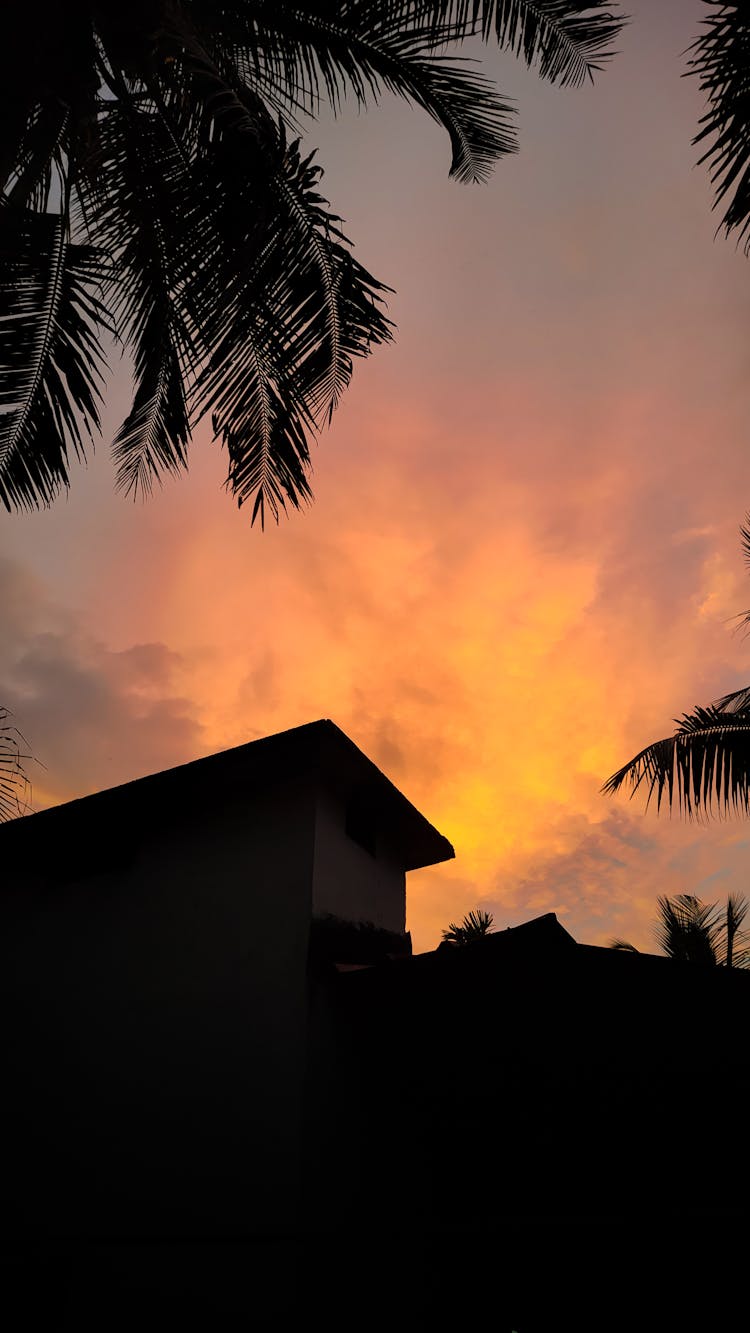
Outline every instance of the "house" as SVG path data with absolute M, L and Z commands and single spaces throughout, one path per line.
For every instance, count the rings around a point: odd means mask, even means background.
M 452 857 L 451 846 L 331 721 L 319 721 L 18 820 L 0 829 L 5 882 L 2 897 L 2 984 L 13 1027 L 3 1111 L 5 1131 L 19 1145 L 5 1193 L 12 1198 L 12 1226 L 35 1235 L 108 1237 L 147 1231 L 149 1237 L 275 1235 L 299 1226 L 300 1162 L 310 1003 L 308 956 L 314 923 L 369 923 L 395 949 L 407 949 L 405 872 Z
M 128 1327 L 157 1310 L 163 1327 L 201 1310 L 205 1328 L 251 1316 L 254 1327 L 282 1328 L 313 1312 L 363 1328 L 381 1305 L 390 1327 L 442 1327 L 454 1302 L 451 1326 L 483 1327 L 480 1294 L 449 1274 L 485 1265 L 498 1292 L 494 1324 L 523 1332 L 586 1324 L 593 1266 L 634 1292 L 632 1236 L 651 1238 L 638 1272 L 688 1235 L 707 1256 L 747 1228 L 747 1206 L 732 1166 L 720 1170 L 713 1152 L 749 1101 L 750 976 L 579 945 L 551 915 L 466 946 L 413 956 L 406 928 L 406 873 L 453 857 L 453 847 L 331 721 L 318 721 L 0 827 L 2 990 L 2 1205 L 5 1281 L 42 1302 L 37 1321 L 49 1328 Z M 712 1168 L 701 1169 L 699 1145 L 708 1141 Z

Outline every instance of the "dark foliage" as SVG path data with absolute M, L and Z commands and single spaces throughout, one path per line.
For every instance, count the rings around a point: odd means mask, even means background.
M 450 923 L 448 929 L 443 931 L 442 936 L 443 941 L 448 944 L 465 945 L 492 932 L 494 919 L 492 914 L 480 909 L 473 909 L 465 915 L 460 925 L 454 922 Z
M 741 927 L 750 906 L 747 900 L 739 895 L 730 894 L 724 908 L 717 904 L 706 904 L 694 895 L 680 894 L 672 898 L 658 897 L 658 914 L 654 929 L 657 944 L 666 956 L 707 966 L 750 967 L 750 936 Z M 613 949 L 638 952 L 631 943 L 615 938 L 610 944 Z
M 366 965 L 382 962 L 389 958 L 411 956 L 411 938 L 410 934 L 401 935 L 375 925 L 371 922 L 351 922 L 330 914 L 313 917 L 311 922 L 309 955 L 312 967 L 321 967 L 334 964 Z
M 0 822 L 5 822 L 24 814 L 28 808 L 29 783 L 22 762 L 29 757 L 22 750 L 23 738 L 12 723 L 7 709 L 0 707 Z
M 8 509 L 46 505 L 69 480 L 70 456 L 84 456 L 87 439 L 98 430 L 103 338 L 113 335 L 132 351 L 134 375 L 133 403 L 113 442 L 119 487 L 134 494 L 148 492 L 156 479 L 185 467 L 192 430 L 205 416 L 228 453 L 228 488 L 260 520 L 309 499 L 310 438 L 331 415 L 351 379 L 354 360 L 392 336 L 382 303 L 387 288 L 354 259 L 340 221 L 319 192 L 320 169 L 301 145 L 297 119 L 350 96 L 362 107 L 391 91 L 418 105 L 446 129 L 452 147 L 451 175 L 463 182 L 483 180 L 499 157 L 515 149 L 513 109 L 469 63 L 444 54 L 448 45 L 472 33 L 495 39 L 555 82 L 579 84 L 601 66 L 621 25 L 602 5 L 554 0 L 453 0 L 134 0 L 118 5 L 99 0 L 71 0 L 63 5 L 7 0 L 0 19 L 4 60 L 0 109 L 0 498 Z
M 700 123 L 700 130 L 694 142 L 708 145 L 700 161 L 709 163 L 712 183 L 716 186 L 715 206 L 724 205 L 723 226 L 727 234 L 736 231 L 739 240 L 744 243 L 745 253 L 750 253 L 750 10 L 746 0 L 728 4 L 721 0 L 705 0 L 712 12 L 703 20 L 700 36 L 693 45 L 690 66 L 707 96 L 707 109 Z
M 707 707 L 699 707 L 677 719 L 675 735 L 650 744 L 609 778 L 601 789 L 607 794 L 616 794 L 625 784 L 631 787 L 631 798 L 643 786 L 647 794 L 647 807 L 655 795 L 658 812 L 664 800 L 671 810 L 673 802 L 685 817 L 706 817 L 716 813 L 750 813 L 750 687 L 745 687 L 723 697 Z M 740 529 L 746 563 L 750 566 L 750 523 L 749 519 Z M 743 618 L 746 624 L 750 622 L 749 611 Z

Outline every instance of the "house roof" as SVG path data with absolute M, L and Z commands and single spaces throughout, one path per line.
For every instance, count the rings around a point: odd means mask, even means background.
M 662 956 L 578 943 L 551 912 L 514 927 L 491 932 L 462 947 L 445 942 L 430 952 L 380 960 L 360 969 L 351 983 L 362 988 L 381 988 L 392 982 L 441 991 L 459 991 L 468 983 L 493 984 L 496 977 L 539 976 L 542 994 L 551 976 L 577 980 L 594 994 L 604 986 L 624 987 L 627 992 L 640 989 L 644 996 L 663 988 L 737 995 L 746 1003 L 750 997 L 750 969 L 710 967 Z
M 2 856 L 25 855 L 43 840 L 46 844 L 64 834 L 66 841 L 95 829 L 119 829 L 132 822 L 191 819 L 207 807 L 221 805 L 228 795 L 252 798 L 253 791 L 285 786 L 303 777 L 315 777 L 346 800 L 364 808 L 398 848 L 407 871 L 449 860 L 456 855 L 452 846 L 381 771 L 331 720 L 322 719 L 151 775 L 0 825 Z

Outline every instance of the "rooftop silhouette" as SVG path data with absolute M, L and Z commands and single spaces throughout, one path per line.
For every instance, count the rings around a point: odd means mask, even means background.
M 634 1229 L 658 1251 L 666 1234 L 729 1247 L 747 1219 L 733 1176 L 678 1172 L 662 1185 L 663 1136 L 687 1114 L 689 1125 L 729 1121 L 750 1090 L 744 1048 L 750 1010 L 749 974 L 579 944 L 552 914 L 471 941 L 413 956 L 406 926 L 406 872 L 453 856 L 451 844 L 331 721 L 319 721 L 16 821 L 0 829 L 3 864 L 13 868 L 0 893 L 5 1075 L 0 1127 L 13 1152 L 4 1169 L 4 1241 L 25 1274 L 40 1252 L 65 1265 L 72 1312 L 88 1301 L 111 1302 L 112 1263 L 137 1272 L 163 1317 L 198 1309 L 253 1315 L 260 1323 L 325 1304 L 317 1276 L 333 1248 L 343 1266 L 339 1283 L 357 1301 L 361 1252 L 385 1262 L 384 1239 L 404 1258 L 416 1241 L 428 1247 L 432 1283 L 452 1254 L 490 1260 L 514 1329 L 548 1329 L 550 1291 L 559 1318 L 585 1320 L 587 1268 L 595 1252 L 611 1282 L 621 1281 Z M 490 1143 L 493 1151 L 478 1169 L 450 1165 Z M 282 1293 L 274 1279 L 284 1254 L 292 1270 Z M 110 1256 L 92 1275 L 92 1253 Z M 539 1286 L 539 1265 L 555 1280 Z

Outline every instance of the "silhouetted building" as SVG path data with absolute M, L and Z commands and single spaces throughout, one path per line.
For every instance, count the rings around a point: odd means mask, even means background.
M 482 1328 L 480 1291 L 464 1288 L 461 1269 L 475 1265 L 496 1291 L 494 1327 L 524 1330 L 567 1327 L 590 1319 L 595 1272 L 633 1292 L 672 1241 L 726 1254 L 746 1226 L 747 1206 L 735 1172 L 714 1154 L 748 1104 L 750 975 L 577 944 L 551 915 L 466 945 L 412 957 L 405 916 L 405 872 L 452 857 L 450 845 L 333 723 L 321 720 L 1 827 L 3 1041 L 3 1223 L 6 1255 L 25 1283 L 41 1269 L 53 1275 L 45 1309 L 49 1327 L 77 1327 L 103 1309 L 100 1327 L 131 1326 L 143 1303 L 166 1318 L 201 1307 L 206 1318 L 243 1314 L 270 1328 L 313 1311 L 362 1328 L 381 1298 L 391 1327 L 442 1327 L 442 1319 Z M 593 1327 L 619 1327 L 616 1310 Z

